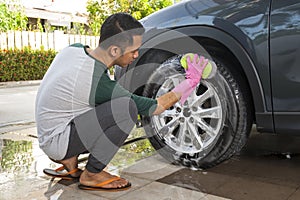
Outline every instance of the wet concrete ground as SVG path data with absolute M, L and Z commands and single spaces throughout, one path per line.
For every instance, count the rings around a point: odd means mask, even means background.
M 2 154 L 0 181 L 0 200 L 21 199 L 49 199 L 53 200 L 58 199 L 117 199 L 144 200 L 151 199 L 166 200 L 193 199 L 197 200 L 204 199 L 215 200 L 219 199 L 256 200 L 293 200 L 300 199 L 300 137 L 285 135 L 278 136 L 269 134 L 259 134 L 253 131 L 247 144 L 240 154 L 233 157 L 229 160 L 213 168 L 205 170 L 193 170 L 170 164 L 158 155 L 153 155 L 139 161 L 135 161 L 122 167 L 110 166 L 109 170 L 128 178 L 132 183 L 132 188 L 126 191 L 120 192 L 112 192 L 84 191 L 77 188 L 77 182 L 64 181 L 57 179 L 52 179 L 46 176 L 42 173 L 42 169 L 48 167 L 54 168 L 58 166 L 51 162 L 39 149 L 34 133 L 35 128 L 10 133 L 0 134 L 2 141 L 25 141 L 25 143 L 16 143 L 16 149 L 22 147 L 22 151 L 27 153 L 14 154 L 13 165 L 4 169 L 3 164 L 6 155 Z M 126 161 L 134 155 L 126 156 L 126 152 L 121 152 Z
M 235 156 L 231 159 L 211 169 L 200 171 L 193 171 L 189 169 L 182 169 L 157 181 L 167 184 L 170 184 L 179 187 L 187 188 L 192 190 L 210 194 L 216 196 L 231 199 L 252 199 L 283 200 L 287 199 L 292 200 L 300 199 L 300 141 L 300 137 L 288 136 L 278 136 L 267 134 L 253 134 L 248 143 L 239 156 Z

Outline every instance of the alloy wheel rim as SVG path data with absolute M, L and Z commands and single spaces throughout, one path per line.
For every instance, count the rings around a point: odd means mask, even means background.
M 199 84 L 184 104 L 182 106 L 179 101 L 173 106 L 161 114 L 151 117 L 152 123 L 157 134 L 164 142 L 166 144 L 177 152 L 184 153 L 192 155 L 196 153 L 204 152 L 213 146 L 218 138 L 221 132 L 224 114 L 222 108 L 221 100 L 218 95 L 217 91 L 212 84 L 204 80 L 201 80 L 201 84 Z M 184 79 L 184 74 L 177 74 L 167 78 L 159 89 L 156 96 L 156 98 L 170 91 Z

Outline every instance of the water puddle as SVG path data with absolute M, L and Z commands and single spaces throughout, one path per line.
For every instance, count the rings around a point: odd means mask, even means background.
M 17 141 L 5 140 L 5 139 L 0 141 L 1 150 L 1 169 L 7 171 L 19 171 L 27 168 L 27 165 L 32 162 L 33 159 L 31 155 L 32 151 L 32 142 L 30 141 Z
M 0 137 L 0 199 L 18 199 L 18 195 L 22 199 L 23 192 L 28 193 L 28 191 L 37 190 L 40 188 L 46 188 L 45 186 L 49 184 L 50 178 L 43 173 L 43 168 L 58 168 L 60 165 L 53 162 L 45 155 L 39 147 L 37 139 L 32 137 L 23 137 L 19 138 L 9 137 Z M 147 157 L 153 155 L 155 151 L 148 140 L 142 140 L 123 146 L 115 156 L 108 166 L 108 170 L 114 174 L 119 175 L 123 169 L 133 164 L 139 160 Z M 138 137 L 145 135 L 143 128 L 135 128 L 131 134 L 129 140 Z M 79 164 L 79 168 L 84 168 L 86 160 Z M 80 160 L 85 160 L 88 154 L 80 156 Z

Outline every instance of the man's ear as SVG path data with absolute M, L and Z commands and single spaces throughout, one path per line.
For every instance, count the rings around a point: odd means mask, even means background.
M 112 46 L 109 47 L 109 52 L 110 56 L 115 57 L 119 57 L 121 55 L 121 51 L 120 47 L 112 45 Z

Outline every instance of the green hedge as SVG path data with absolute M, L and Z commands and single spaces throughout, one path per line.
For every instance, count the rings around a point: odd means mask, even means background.
M 57 53 L 53 50 L 33 50 L 29 48 L 26 48 L 22 50 L 15 49 L 13 50 L 0 50 L 0 82 L 13 81 L 34 80 L 38 80 L 42 79 L 44 75 L 54 58 Z

